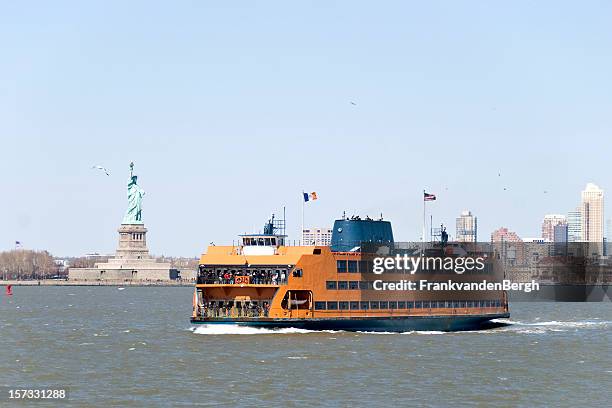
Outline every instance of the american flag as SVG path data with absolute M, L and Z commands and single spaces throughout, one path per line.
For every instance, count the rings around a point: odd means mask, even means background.
M 433 194 L 431 194 L 424 192 L 424 201 L 432 201 L 436 200 L 436 196 Z

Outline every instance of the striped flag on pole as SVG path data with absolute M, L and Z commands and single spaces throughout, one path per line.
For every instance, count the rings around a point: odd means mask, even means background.
M 434 201 L 436 200 L 436 196 L 433 194 L 431 194 L 424 192 L 424 201 Z

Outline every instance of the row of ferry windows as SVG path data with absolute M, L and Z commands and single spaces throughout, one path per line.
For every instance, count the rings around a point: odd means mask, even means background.
M 338 301 L 328 301 L 330 302 L 319 301 L 315 302 L 315 310 L 383 310 L 414 309 L 449 308 L 501 307 L 501 300 L 476 300 L 474 301 Z
M 354 260 L 337 260 L 337 273 L 371 273 L 373 269 L 371 261 L 363 260 L 358 261 Z M 465 274 L 491 274 L 490 264 L 485 264 L 485 268 L 482 270 L 477 270 L 465 271 Z M 437 272 L 444 273 L 449 273 L 445 270 L 436 270 L 432 269 L 427 271 L 429 273 L 433 273 Z M 405 272 L 403 269 L 397 272 Z M 389 273 L 392 270 L 388 270 Z
M 256 238 L 245 237 L 242 239 L 244 247 L 245 246 L 276 246 L 277 244 L 277 238 L 273 237 L 265 237 L 267 238 L 262 237 Z M 281 239 L 280 238 L 278 242 L 280 246 L 281 245 L 283 244 L 283 240 Z

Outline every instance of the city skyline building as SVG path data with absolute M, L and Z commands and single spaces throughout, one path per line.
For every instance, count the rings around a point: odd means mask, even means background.
M 582 241 L 582 214 L 581 207 L 576 207 L 575 209 L 570 211 L 567 213 L 568 237 L 568 242 L 578 242 Z
M 491 233 L 491 242 L 523 242 L 523 240 L 519 237 L 517 233 L 512 231 L 505 227 L 501 227 Z
M 554 226 L 553 230 L 554 251 L 554 255 L 564 256 L 567 254 L 568 236 L 568 223 L 564 224 L 558 224 Z
M 554 226 L 553 238 L 553 242 L 558 243 L 567 243 L 568 241 L 568 224 L 558 224 Z
M 302 232 L 302 245 L 310 245 L 327 246 L 331 245 L 331 241 L 332 233 L 333 229 L 328 227 L 313 227 L 309 228 L 304 228 Z
M 545 241 L 552 242 L 554 241 L 554 226 L 561 224 L 567 224 L 567 219 L 565 215 L 559 214 L 545 214 L 542 224 L 542 237 Z
M 582 193 L 581 209 L 582 211 L 582 241 L 589 243 L 589 254 L 594 255 L 603 255 L 604 229 L 604 192 L 595 183 L 588 183 Z
M 524 247 L 523 240 L 519 237 L 517 233 L 509 230 L 505 227 L 501 227 L 491 233 L 491 242 L 502 258 L 510 265 L 517 265 L 522 263 L 524 259 Z
M 464 210 L 458 218 L 456 218 L 456 241 L 461 242 L 477 242 L 477 217 L 472 214 L 470 210 Z

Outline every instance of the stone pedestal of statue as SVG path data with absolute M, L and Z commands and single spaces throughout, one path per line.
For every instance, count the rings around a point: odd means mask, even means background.
M 118 228 L 119 236 L 119 243 L 116 252 L 116 258 L 123 259 L 149 259 L 149 253 L 146 242 L 146 236 L 147 230 L 144 226 L 144 224 L 123 224 Z

